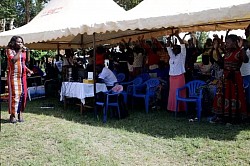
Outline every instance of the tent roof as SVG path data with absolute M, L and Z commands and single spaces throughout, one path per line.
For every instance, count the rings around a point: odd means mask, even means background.
M 34 47 L 43 47 L 43 42 L 47 43 L 49 40 L 53 43 L 65 45 L 63 44 L 65 43 L 74 45 L 75 43 L 79 47 L 80 44 L 85 44 L 80 40 L 82 36 L 78 34 L 84 34 L 83 39 L 84 42 L 92 41 L 93 39 L 88 36 L 94 33 L 104 33 L 110 31 L 118 31 L 120 28 L 111 22 L 114 22 L 118 20 L 124 15 L 126 11 L 112 0 L 51 0 L 43 10 L 32 20 L 27 24 L 19 28 L 13 30 L 7 31 L 0 33 L 0 46 L 6 46 L 8 42 L 13 35 L 21 35 L 24 39 L 25 43 L 33 43 Z M 41 43 L 38 45 L 34 43 Z M 57 48 L 57 46 L 53 48 Z M 110 22 L 109 24 L 106 23 Z
M 144 0 L 134 8 L 126 12 L 112 0 L 51 0 L 49 4 L 29 23 L 19 28 L 13 30 L 0 33 L 0 46 L 6 46 L 12 35 L 21 35 L 24 39 L 25 43 L 28 43 L 28 47 L 36 49 L 76 48 L 92 46 L 93 40 L 92 34 L 96 32 L 96 43 L 113 43 L 120 42 L 121 38 L 127 39 L 131 37 L 135 40 L 138 35 L 144 34 L 145 38 L 153 36 L 162 36 L 168 34 L 174 29 L 179 29 L 183 32 L 194 31 L 214 31 L 232 29 L 244 29 L 250 22 L 250 4 L 249 0 L 211 0 L 207 1 L 193 0 L 177 0 L 173 1 L 161 0 Z
M 132 30 L 146 30 L 147 32 L 144 36 L 144 38 L 150 38 L 152 34 L 152 36 L 161 36 L 166 35 L 172 33 L 173 30 L 178 29 L 182 32 L 209 31 L 218 31 L 232 29 L 243 29 L 247 27 L 250 23 L 250 0 L 211 0 L 207 1 L 193 0 L 175 0 L 171 1 L 163 0 L 143 0 L 142 2 L 132 9 L 127 12 L 125 21 L 120 21 L 119 23 L 120 25 L 124 22 L 126 26 L 119 26 Z M 134 40 L 138 37 L 133 35 L 132 40 Z M 124 37 L 125 40 L 130 37 Z M 126 30 L 125 28 L 120 30 Z M 151 33 L 148 33 L 150 29 Z
M 250 23 L 250 0 L 211 0 L 207 1 L 193 0 L 176 0 L 172 1 L 160 0 L 144 0 L 138 5 L 132 9 L 128 11 L 127 15 L 127 19 L 135 22 L 135 19 L 137 19 L 136 24 L 128 28 L 131 29 L 152 29 L 163 28 L 176 27 L 184 29 L 182 30 L 203 31 L 214 31 L 230 29 L 241 29 L 245 27 L 245 25 Z

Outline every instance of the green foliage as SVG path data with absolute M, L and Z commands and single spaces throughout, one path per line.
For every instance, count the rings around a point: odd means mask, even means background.
M 26 24 L 25 19 L 25 1 L 28 1 L 26 0 L 1 0 L 0 9 L 0 19 L 6 19 L 15 18 L 14 26 L 17 27 L 19 27 L 25 24 Z M 45 6 L 43 5 L 49 1 L 50 0 L 32 0 L 29 7 L 30 11 L 29 11 L 31 19 L 35 17 L 42 9 Z
M 0 7 L 0 19 L 7 18 L 12 18 L 16 16 L 17 14 L 16 9 L 15 11 L 15 7 L 18 2 L 19 1 L 13 0 L 1 0 Z
M 196 34 L 199 46 L 198 44 L 199 49 L 200 48 L 203 48 L 206 41 L 208 37 L 209 33 L 207 32 L 196 32 Z
M 46 51 L 38 50 L 32 50 L 30 56 L 32 58 L 36 60 L 41 60 L 45 58 L 51 57 L 55 57 L 56 53 L 56 51 L 50 50 Z
M 126 10 L 130 10 L 131 9 L 137 5 L 144 0 L 114 0 L 115 2 Z

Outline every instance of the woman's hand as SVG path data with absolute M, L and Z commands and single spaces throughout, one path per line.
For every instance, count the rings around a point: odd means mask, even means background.
M 243 40 L 240 36 L 239 38 L 238 36 L 239 40 L 237 40 L 237 43 L 240 49 L 243 45 Z
M 28 73 L 30 74 L 34 74 L 33 70 L 31 70 L 27 68 Z

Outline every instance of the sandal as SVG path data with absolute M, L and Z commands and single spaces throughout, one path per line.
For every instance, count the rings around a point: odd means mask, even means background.
M 14 123 L 12 124 L 17 123 L 17 121 L 15 117 L 15 115 L 10 115 L 10 123 Z

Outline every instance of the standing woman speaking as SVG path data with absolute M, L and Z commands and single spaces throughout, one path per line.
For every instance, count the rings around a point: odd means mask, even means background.
M 33 75 L 33 71 L 27 68 L 25 64 L 26 58 L 26 47 L 25 47 L 23 42 L 23 38 L 19 36 L 13 36 L 8 44 L 6 51 L 8 62 L 8 71 L 7 78 L 9 93 L 9 101 L 8 105 L 10 117 L 10 123 L 15 123 L 17 122 L 16 117 L 17 114 L 18 122 L 24 122 L 23 118 L 22 113 L 24 110 L 26 105 L 27 93 L 27 88 L 26 71 Z

